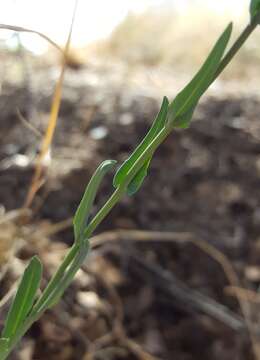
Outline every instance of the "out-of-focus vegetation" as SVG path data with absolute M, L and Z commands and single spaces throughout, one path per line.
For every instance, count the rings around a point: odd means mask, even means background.
M 179 13 L 173 9 L 150 10 L 140 14 L 136 14 L 130 13 L 125 19 L 113 32 L 111 36 L 106 42 L 102 49 L 107 54 L 109 54 L 131 65 L 166 66 L 173 67 L 178 71 L 183 72 L 192 71 L 200 65 L 202 57 L 206 55 L 213 41 L 226 23 L 228 18 L 232 16 L 229 12 L 221 17 L 215 15 L 215 13 L 192 4 L 185 13 Z M 233 66 L 228 73 L 229 77 L 242 77 L 246 76 L 250 73 L 249 68 L 253 69 L 260 59 L 259 43 L 260 37 L 259 33 L 255 33 L 249 40 L 234 61 Z M 233 37 L 236 37 L 240 30 L 248 20 L 247 13 L 236 21 Z

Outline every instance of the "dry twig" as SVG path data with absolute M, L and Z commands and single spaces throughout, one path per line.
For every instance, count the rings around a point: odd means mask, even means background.
M 61 52 L 63 53 L 63 51 L 61 47 L 55 42 L 50 38 L 44 34 L 38 31 L 18 26 L 16 26 L 5 24 L 0 24 L 0 29 L 11 30 L 11 31 L 20 32 L 24 32 L 36 34 L 44 39 Z
M 31 206 L 33 200 L 35 195 L 44 182 L 42 178 L 43 166 L 43 160 L 50 150 L 50 147 L 53 139 L 54 133 L 57 123 L 58 114 L 60 106 L 62 89 L 64 78 L 66 66 L 66 58 L 68 54 L 71 38 L 76 12 L 77 4 L 77 0 L 76 0 L 69 33 L 65 48 L 64 56 L 60 74 L 54 93 L 51 108 L 47 129 L 44 136 L 41 146 L 39 155 L 36 162 L 36 166 L 34 175 L 32 179 L 31 183 L 25 202 L 24 207 L 26 208 Z
M 256 337 L 255 333 L 250 317 L 250 305 L 247 299 L 241 297 L 239 287 L 240 289 L 240 283 L 237 275 L 231 263 L 225 255 L 213 246 L 206 242 L 201 240 L 197 241 L 192 241 L 193 244 L 198 247 L 213 258 L 220 264 L 229 282 L 234 290 L 244 318 L 248 329 L 248 331 L 255 357 L 258 360 L 260 359 L 260 346 L 259 342 Z
M 94 276 L 107 290 L 113 305 L 113 309 L 115 309 L 115 315 L 113 319 L 113 326 L 110 332 L 98 339 L 92 343 L 90 348 L 84 358 L 84 360 L 93 360 L 95 355 L 101 351 L 105 352 L 108 348 L 111 348 L 111 344 L 109 345 L 113 340 L 117 340 L 121 346 L 128 348 L 131 352 L 135 354 L 140 360 L 161 360 L 158 358 L 153 356 L 146 351 L 137 343 L 133 340 L 128 338 L 127 334 L 125 333 L 123 325 L 124 313 L 123 305 L 119 296 L 114 286 L 106 281 L 105 282 L 104 278 L 95 272 L 91 271 L 85 266 L 83 266 L 83 270 L 88 273 Z M 118 347 L 113 349 L 115 350 L 119 348 Z

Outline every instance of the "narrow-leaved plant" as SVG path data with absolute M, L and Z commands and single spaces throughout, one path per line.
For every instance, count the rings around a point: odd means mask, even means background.
M 217 41 L 201 68 L 190 82 L 177 95 L 171 103 L 165 96 L 159 112 L 147 134 L 131 155 L 119 168 L 114 175 L 113 184 L 115 190 L 103 206 L 91 220 L 90 215 L 100 183 L 109 170 L 115 167 L 116 161 L 112 160 L 106 160 L 97 168 L 88 185 L 74 217 L 73 223 L 75 240 L 73 245 L 69 250 L 64 260 L 40 295 L 38 296 L 42 273 L 42 265 L 37 256 L 33 257 L 25 270 L 9 310 L 0 339 L 0 360 L 6 359 L 10 353 L 34 322 L 38 320 L 46 310 L 58 303 L 64 292 L 71 283 L 75 275 L 85 261 L 89 248 L 89 239 L 96 228 L 125 194 L 132 195 L 139 190 L 148 172 L 150 163 L 154 153 L 159 146 L 171 133 L 176 128 L 188 128 L 191 122 L 192 116 L 201 97 L 212 83 L 222 72 L 260 22 L 260 0 L 251 0 L 250 7 L 250 22 L 229 50 L 226 50 L 232 31 L 232 22 L 228 25 Z

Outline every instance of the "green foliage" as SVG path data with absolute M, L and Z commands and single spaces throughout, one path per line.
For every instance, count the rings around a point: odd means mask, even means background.
M 200 98 L 210 85 L 211 84 L 227 45 L 231 35 L 232 29 L 232 23 L 230 23 L 218 40 L 215 45 L 205 62 L 201 68 L 188 85 L 178 94 L 169 107 L 168 119 L 167 120 L 170 125 L 176 128 L 186 128 L 189 126 L 193 112 Z
M 76 273 L 86 258 L 89 248 L 89 244 L 87 240 L 86 242 L 82 243 L 80 249 L 67 270 L 63 275 L 62 279 L 59 281 L 50 295 L 38 310 L 38 312 L 41 312 L 52 307 L 58 303 L 62 296 L 64 292 L 68 287 L 72 281 Z
M 86 239 L 84 239 L 84 231 L 87 225 L 89 218 L 90 213 L 99 187 L 101 182 L 106 174 L 117 162 L 113 160 L 107 160 L 102 162 L 95 172 L 86 188 L 85 192 L 76 212 L 73 220 L 74 230 L 75 242 L 81 242 Z
M 250 6 L 250 10 L 251 20 L 260 12 L 260 0 L 251 0 Z M 260 23 L 260 19 L 259 22 L 257 23 Z
M 125 178 L 129 171 L 133 166 L 140 156 L 151 142 L 165 126 L 166 118 L 168 110 L 169 100 L 164 96 L 160 110 L 150 129 L 147 134 L 131 155 L 121 166 L 117 171 L 114 177 L 113 182 L 115 189 L 123 183 Z M 142 184 L 147 174 L 152 155 L 146 161 L 137 173 L 133 178 L 129 184 L 127 190 L 128 195 L 132 195 L 138 191 Z
M 2 334 L 3 338 L 11 339 L 16 333 L 20 326 L 22 325 L 30 311 L 34 302 L 36 294 L 40 284 L 42 272 L 42 267 L 41 263 L 36 256 L 31 259 L 29 264 L 25 270 L 21 281 L 16 294 L 9 311 Z
M 150 157 L 144 164 L 134 177 L 129 184 L 127 188 L 127 194 L 130 196 L 134 195 L 140 188 L 141 187 L 146 176 L 147 176 L 149 167 L 151 160 L 152 157 Z

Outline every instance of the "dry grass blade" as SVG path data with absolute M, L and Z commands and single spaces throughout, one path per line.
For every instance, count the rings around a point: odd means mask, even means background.
M 252 323 L 250 317 L 250 306 L 249 301 L 245 297 L 241 297 L 240 292 L 240 283 L 237 275 L 231 263 L 225 255 L 213 246 L 204 241 L 200 240 L 201 241 L 192 241 L 193 244 L 198 247 L 218 262 L 221 266 L 228 280 L 232 287 L 239 304 L 247 326 L 254 353 L 255 359 L 258 360 L 260 359 L 260 348 L 259 344 L 254 335 L 254 332 L 252 327 Z
M 106 353 L 112 348 L 115 355 L 121 347 L 127 348 L 131 353 L 136 355 L 140 360 L 160 360 L 159 358 L 152 355 L 142 348 L 142 346 L 137 343 L 133 340 L 128 338 L 125 332 L 123 324 L 124 316 L 124 310 L 122 302 L 120 297 L 116 289 L 112 284 L 108 282 L 100 275 L 94 271 L 89 270 L 86 266 L 81 267 L 83 271 L 95 277 L 97 282 L 101 284 L 106 288 L 109 297 L 115 313 L 113 317 L 113 322 L 111 331 L 98 339 L 92 342 L 87 352 L 84 357 L 84 360 L 93 360 L 97 355 L 101 356 L 102 353 L 104 360 L 106 357 Z M 113 347 L 113 341 L 116 341 L 118 343 L 116 347 Z
M 260 295 L 258 292 L 251 290 L 233 286 L 227 286 L 225 289 L 225 293 L 228 295 L 237 297 L 238 296 L 242 299 L 240 300 L 245 300 L 250 302 L 259 304 L 260 302 Z
M 91 238 L 91 244 L 93 248 L 104 245 L 109 242 L 124 240 L 141 241 L 153 241 L 180 242 L 182 243 L 189 242 L 198 247 L 219 263 L 227 277 L 228 280 L 231 285 L 232 290 L 238 301 L 246 323 L 252 344 L 255 356 L 255 359 L 260 359 L 260 350 L 253 331 L 249 313 L 250 313 L 250 305 L 248 296 L 241 296 L 241 289 L 239 285 L 240 282 L 236 273 L 227 257 L 221 252 L 213 246 L 204 241 L 195 239 L 191 233 L 157 232 L 130 230 L 118 230 L 116 231 L 109 231 L 95 236 Z
M 17 114 L 18 118 L 24 126 L 26 128 L 37 138 L 41 138 L 42 136 L 41 132 L 30 123 L 22 114 L 18 108 L 17 110 Z
M 188 232 L 161 232 L 157 231 L 135 230 L 129 230 L 119 229 L 112 231 L 107 231 L 97 235 L 93 236 L 90 240 L 91 247 L 94 248 L 104 245 L 110 242 L 129 241 L 140 242 L 138 241 L 161 242 L 168 242 L 183 243 L 187 242 L 192 241 L 192 234 Z
M 24 218 L 28 218 L 31 214 L 29 210 L 27 209 L 16 209 L 18 210 L 13 210 L 8 212 L 0 217 L 0 225 L 4 223 L 9 222 L 9 221 L 14 222 L 20 219 Z
M 17 281 L 15 281 L 10 289 L 3 297 L 0 301 L 0 309 L 4 306 L 6 305 L 16 292 L 18 283 L 19 283 L 18 279 Z
M 25 202 L 24 207 L 26 208 L 31 206 L 33 200 L 35 195 L 43 183 L 42 175 L 43 169 L 43 161 L 50 149 L 51 144 L 53 139 L 54 133 L 57 123 L 58 113 L 60 108 L 62 89 L 64 78 L 65 71 L 66 67 L 66 59 L 68 55 L 71 39 L 72 31 L 74 23 L 77 6 L 78 0 L 76 0 L 75 3 L 72 19 L 68 37 L 65 48 L 64 56 L 60 74 L 56 86 L 53 97 L 49 119 L 47 128 L 41 145 L 40 152 L 37 159 L 36 164 L 35 172 L 33 177 L 31 183 Z
M 63 53 L 63 51 L 61 47 L 55 42 L 50 38 L 41 32 L 26 28 L 18 26 L 16 26 L 5 24 L 0 24 L 0 29 L 4 29 L 13 31 L 18 32 L 24 32 L 36 34 L 44 39 L 61 52 Z

